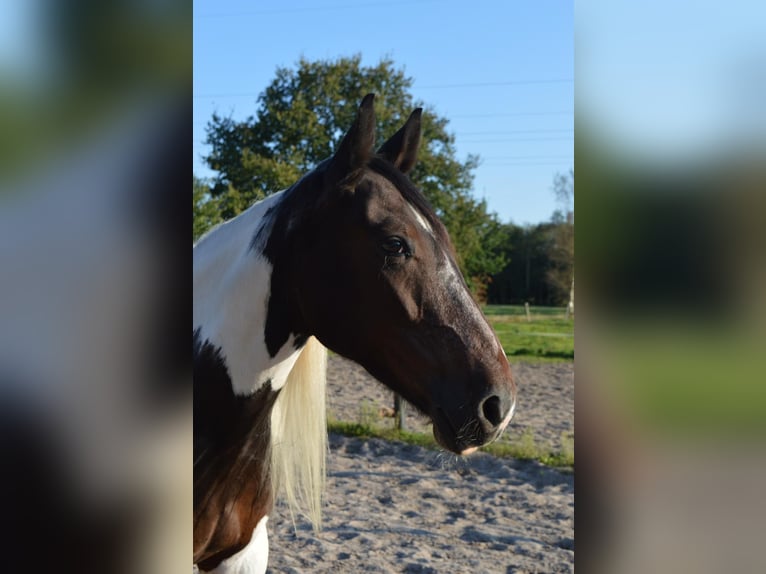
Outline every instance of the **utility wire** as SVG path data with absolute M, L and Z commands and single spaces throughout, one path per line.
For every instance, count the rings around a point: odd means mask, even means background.
M 535 80 L 504 81 L 502 82 L 483 82 L 450 84 L 428 85 L 423 86 L 415 85 L 413 89 L 443 89 L 462 88 L 485 87 L 502 87 L 509 86 L 532 85 L 554 84 L 569 83 L 573 83 L 574 79 L 569 78 L 565 79 Z
M 572 128 L 566 128 L 562 129 L 541 129 L 519 130 L 484 131 L 480 131 L 466 132 L 460 131 L 456 133 L 457 136 L 474 135 L 497 135 L 520 134 L 552 133 L 570 133 L 574 131 Z
M 561 83 L 573 83 L 573 79 L 545 79 L 541 80 L 527 80 L 496 82 L 482 82 L 451 84 L 416 86 L 417 89 L 443 89 L 462 88 L 485 87 L 496 87 L 526 85 L 541 85 Z M 251 92 L 235 93 L 206 94 L 198 94 L 193 96 L 194 99 L 235 98 L 243 98 L 258 97 L 259 93 Z
M 211 19 L 228 18 L 248 16 L 262 16 L 286 14 L 292 14 L 324 12 L 348 9 L 355 9 L 370 7 L 387 7 L 420 4 L 424 4 L 437 2 L 439 0 L 408 0 L 404 1 L 378 2 L 316 6 L 310 6 L 298 8 L 281 8 L 261 10 L 251 10 L 231 12 L 226 12 L 202 14 L 194 15 L 195 19 Z
M 535 138 L 519 138 L 497 139 L 464 139 L 460 138 L 458 143 L 497 143 L 514 142 L 559 141 L 573 141 L 573 136 L 568 137 L 557 137 Z
M 568 111 L 534 112 L 501 113 L 468 114 L 459 114 L 447 115 L 448 119 L 455 118 L 487 118 L 510 117 L 544 116 L 561 115 L 573 115 L 575 111 L 572 110 Z

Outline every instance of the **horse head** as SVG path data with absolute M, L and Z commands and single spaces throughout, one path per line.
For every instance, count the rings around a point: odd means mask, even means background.
M 298 341 L 313 334 L 329 349 L 356 362 L 431 418 L 435 437 L 444 448 L 464 455 L 497 438 L 508 424 L 514 411 L 516 388 L 504 350 L 469 291 L 456 263 L 456 253 L 445 228 L 423 195 L 407 175 L 415 164 L 421 137 L 421 108 L 414 111 L 401 129 L 373 153 L 375 125 L 372 94 L 362 101 L 356 120 L 341 141 L 335 154 L 299 181 L 283 202 L 289 204 L 277 215 L 268 242 L 262 248 L 270 260 L 291 261 L 274 272 L 266 328 L 266 344 L 277 350 L 293 333 Z M 291 308 L 290 314 L 270 312 L 277 308 Z

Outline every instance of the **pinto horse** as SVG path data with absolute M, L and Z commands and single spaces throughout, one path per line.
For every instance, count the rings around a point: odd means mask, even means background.
M 497 338 L 468 291 L 445 228 L 407 174 L 415 164 L 421 137 L 421 108 L 414 111 L 401 129 L 373 153 L 375 119 L 372 93 L 363 99 L 356 119 L 333 156 L 323 162 L 288 189 L 268 197 L 206 235 L 194 248 L 194 561 L 203 572 L 265 572 L 268 554 L 266 523 L 278 488 L 283 491 L 291 509 L 301 507 L 318 528 L 326 451 L 325 382 L 326 347 L 364 366 L 371 374 L 430 417 L 438 444 L 457 454 L 468 454 L 499 436 L 513 417 L 516 389 L 507 358 Z

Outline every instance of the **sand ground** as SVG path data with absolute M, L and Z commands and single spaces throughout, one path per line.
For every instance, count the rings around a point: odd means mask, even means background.
M 574 475 L 536 463 L 497 458 L 481 452 L 463 459 L 419 447 L 375 439 L 367 440 L 331 435 L 327 490 L 322 532 L 314 533 L 306 522 L 298 518 L 295 529 L 285 507 L 278 505 L 269 522 L 271 546 L 269 573 L 381 572 L 386 573 L 552 573 L 574 571 Z M 519 388 L 517 414 L 501 440 L 518 440 L 528 432 L 540 443 L 558 447 L 564 434 L 574 434 L 574 370 L 572 364 L 517 364 L 511 365 Z M 332 418 L 392 425 L 391 419 L 381 415 L 393 405 L 392 394 L 357 365 L 332 355 L 328 367 L 328 410 Z M 411 410 L 406 422 L 411 430 L 429 430 L 428 422 Z

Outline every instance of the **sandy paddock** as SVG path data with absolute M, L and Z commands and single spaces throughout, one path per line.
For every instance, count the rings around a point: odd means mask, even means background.
M 393 573 L 549 573 L 574 571 L 574 479 L 571 473 L 554 470 L 538 463 L 501 459 L 480 452 L 464 459 L 418 447 L 374 439 L 366 441 L 331 434 L 327 492 L 322 531 L 316 535 L 302 519 L 296 519 L 297 534 L 286 508 L 278 506 L 270 521 L 271 556 L 269 572 L 290 573 L 370 572 Z M 530 429 L 536 440 L 557 446 L 563 433 L 574 433 L 574 380 L 572 363 L 531 365 L 519 364 L 512 365 L 519 389 L 519 403 L 514 421 L 502 440 L 515 440 Z M 333 355 L 329 364 L 328 409 L 335 419 L 354 421 L 365 420 L 392 407 L 392 394 L 358 366 Z M 427 421 L 412 414 L 408 418 L 409 428 L 427 430 Z M 381 419 L 381 424 L 390 424 L 390 419 Z

